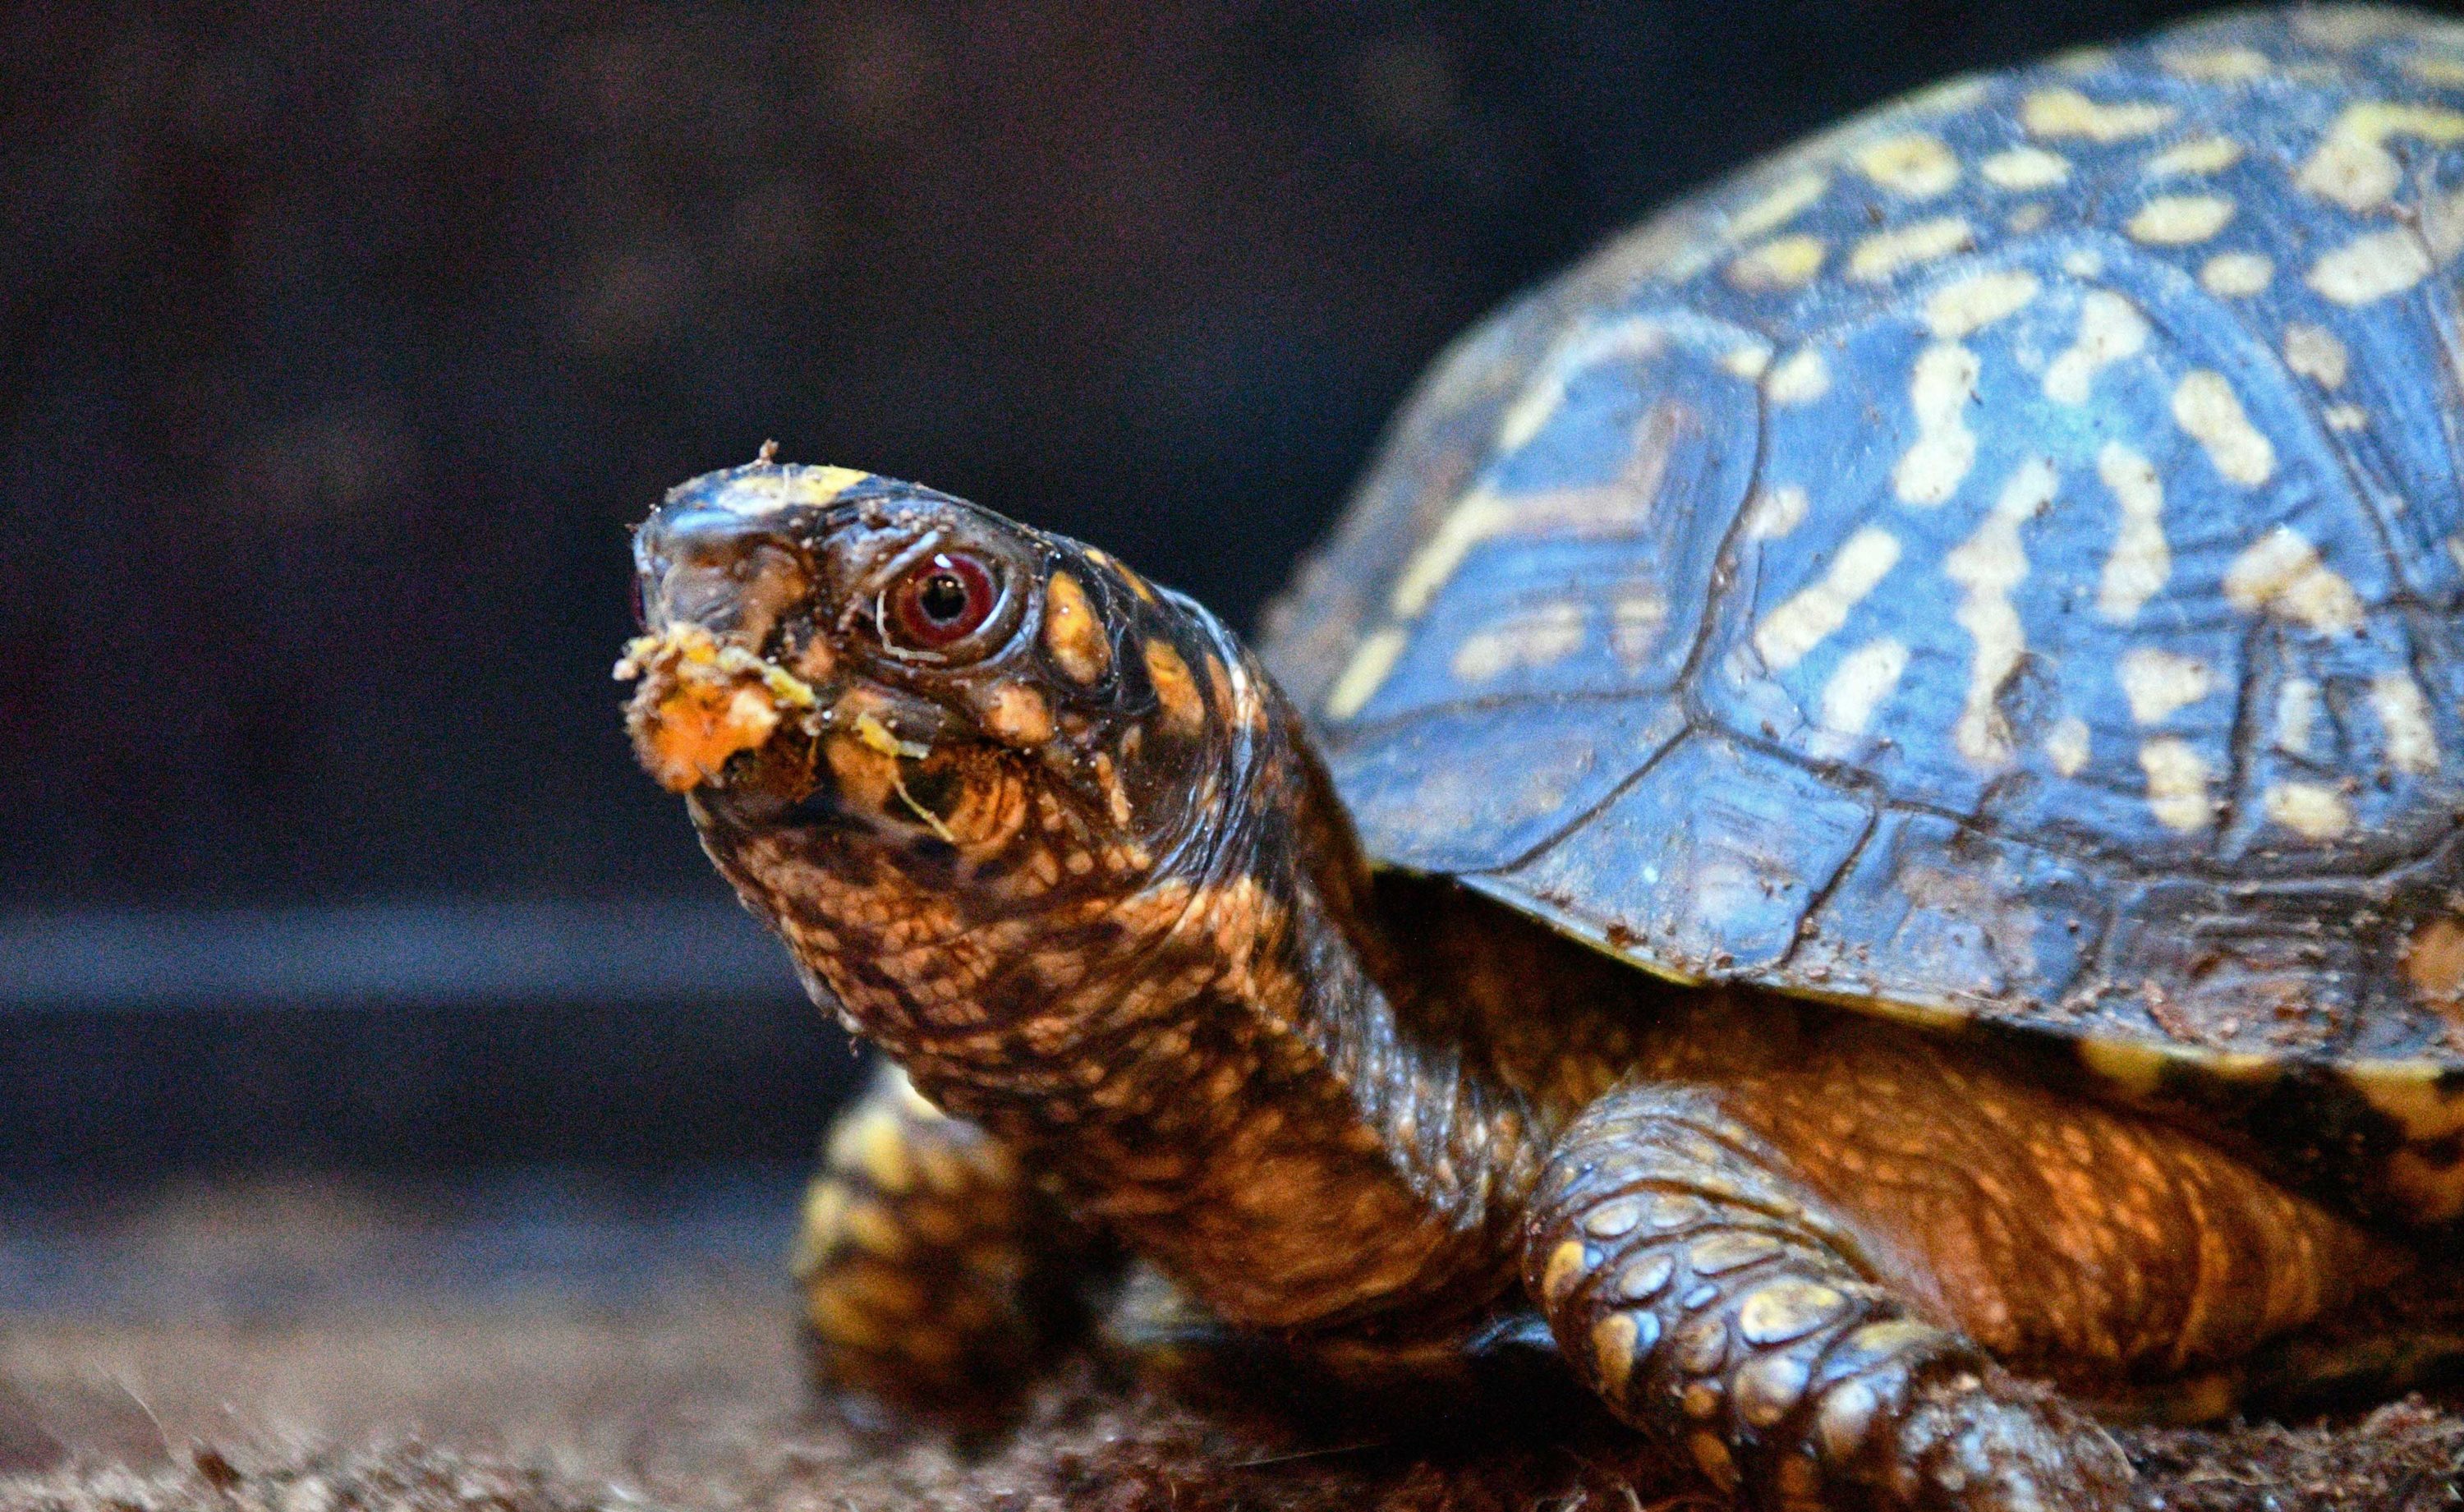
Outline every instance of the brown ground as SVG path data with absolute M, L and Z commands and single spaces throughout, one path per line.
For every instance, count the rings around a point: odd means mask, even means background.
M 711 1244 L 711 1230 L 612 1223 L 615 1241 L 556 1269 L 573 1236 L 517 1238 L 517 1281 L 474 1285 L 473 1232 L 386 1205 L 296 1190 L 195 1197 L 120 1214 L 49 1254 L 50 1277 L 89 1267 L 100 1282 L 33 1287 L 0 1240 L 0 1280 L 42 1303 L 0 1295 L 0 1508 L 74 1512 L 561 1512 L 565 1509 L 1107 1508 L 1107 1512 L 1382 1507 L 1550 1512 L 1714 1504 L 1668 1478 L 1626 1437 L 1573 1410 L 1544 1409 L 1539 1424 L 1483 1434 L 1463 1424 L 1417 1445 L 1229 1401 L 1194 1405 L 1118 1382 L 1082 1360 L 1040 1391 L 1014 1435 L 970 1451 L 932 1434 L 869 1427 L 844 1404 L 804 1402 L 783 1297 L 759 1256 L 773 1236 Z M 2151 1504 L 2177 1509 L 2454 1507 L 2464 1468 L 2464 1414 L 2415 1400 L 2321 1425 L 2125 1435 Z M 124 1281 L 157 1275 L 165 1308 L 150 1307 Z

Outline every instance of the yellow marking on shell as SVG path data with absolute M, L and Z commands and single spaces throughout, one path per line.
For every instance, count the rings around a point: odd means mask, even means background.
M 1152 637 L 1143 644 L 1143 660 L 1167 728 L 1179 734 L 1195 734 L 1205 727 L 1205 702 L 1185 661 L 1171 645 Z
M 1726 274 L 1731 283 L 1742 291 L 1760 294 L 1778 293 L 1802 287 L 1815 278 L 1827 257 L 1827 245 L 1817 236 L 1799 233 L 1777 237 L 1744 252 L 1730 261 Z
M 2076 248 L 2064 253 L 2061 264 L 2064 271 L 2078 279 L 2092 279 L 2101 275 L 2105 266 L 2103 255 L 2099 250 L 2092 248 Z
M 1506 530 L 1513 520 L 1513 509 L 1506 500 L 1484 489 L 1476 489 L 1465 494 L 1406 563 L 1390 595 L 1390 609 L 1398 620 L 1416 618 L 1458 569 L 1474 547 Z
M 1113 573 L 1143 602 L 1150 604 L 1158 603 L 1155 593 L 1140 575 L 1116 559 L 1097 548 L 1087 548 L 1086 555 L 1089 560 Z
M 2318 683 L 2308 678 L 2287 678 L 2279 688 L 2275 713 L 2273 743 L 2279 749 L 2296 756 L 2307 756 L 2311 754 L 2313 731 L 2321 709 L 2321 690 Z
M 1078 579 L 1067 571 L 1055 571 L 1046 585 L 1043 641 L 1064 674 L 1082 685 L 1094 683 L 1106 674 L 1111 666 L 1111 646 Z
M 2245 46 L 2227 46 L 2208 49 L 2165 53 L 2160 59 L 2163 68 L 2180 77 L 2198 82 L 2220 83 L 2251 82 L 2266 78 L 2277 71 L 2277 64 L 2265 54 Z
M 2343 340 L 2327 328 L 2314 323 L 2296 322 L 2287 326 L 2282 342 L 2283 358 L 2289 370 L 2312 381 L 2325 390 L 2341 388 L 2350 372 L 2350 353 Z
M 1952 497 L 1974 464 L 1978 442 L 1966 424 L 1966 408 L 1974 400 L 1982 364 L 1972 349 L 1954 343 L 1936 343 L 1920 352 L 1912 367 L 1909 393 L 1920 435 L 1894 466 L 1894 493 L 1903 502 L 1924 507 L 1937 507 Z
M 2370 100 L 2354 102 L 2343 109 L 2296 176 L 2301 189 L 2361 214 L 2390 202 L 2403 182 L 2403 165 L 2386 144 L 2391 138 L 2405 137 L 2442 146 L 2464 140 L 2464 112 L 2425 104 Z
M 1764 393 L 1771 404 L 1786 406 L 1811 404 L 1828 391 L 1831 380 L 1827 362 L 1819 349 L 1808 345 L 1798 349 L 1777 362 L 1763 381 Z
M 1639 1334 L 1638 1325 L 1632 1314 L 1617 1312 L 1599 1320 L 1591 1329 L 1591 1344 L 1595 1367 L 1604 1389 L 1612 1393 L 1622 1391 L 1631 1374 Z
M 2203 368 L 2187 374 L 2175 388 L 2171 407 L 2176 423 L 2202 446 L 2218 473 L 2235 484 L 2255 488 L 2273 477 L 2276 458 L 2272 443 L 2250 423 L 2235 392 L 2222 374 Z
M 2035 456 L 2015 469 L 1979 529 L 1944 559 L 1944 575 L 1965 591 L 1954 617 L 1973 641 L 1969 679 L 1962 712 L 1953 729 L 1953 745 L 1971 764 L 1988 769 L 2007 764 L 2013 755 L 2010 729 L 1997 702 L 2002 688 L 2018 668 L 2026 650 L 2025 627 L 2009 595 L 2028 576 L 2029 566 L 2020 537 L 2021 527 L 2053 502 L 2059 477 L 2051 460 Z
M 2464 1008 L 2464 923 L 2453 917 L 2435 917 L 2415 929 L 2407 942 L 2403 956 L 2404 971 L 2419 998 L 2453 1021 Z
M 1323 708 L 1328 718 L 1338 721 L 1349 719 L 1363 708 L 1390 675 L 1407 643 L 1407 632 L 1398 626 L 1385 626 L 1364 638 L 1329 690 Z
M 2146 781 L 2147 800 L 2151 813 L 2162 825 L 2181 833 L 2195 833 L 2208 828 L 2212 822 L 2215 804 L 2209 789 L 2210 773 L 2206 762 L 2187 741 L 2175 736 L 2160 736 L 2144 741 L 2139 752 L 2140 763 Z
M 2360 628 L 2364 607 L 2348 581 L 2322 562 L 2314 545 L 2288 526 L 2278 525 L 2234 559 L 2221 581 L 2228 602 L 2244 612 L 2263 612 L 2322 633 L 2352 633 Z
M 1876 141 L 1859 149 L 1852 158 L 1855 165 L 1867 179 L 1901 198 L 1919 201 L 1937 197 L 1954 187 L 1962 174 L 1958 159 L 1939 138 L 1925 132 L 1909 132 Z
M 2023 270 L 2003 270 L 1973 274 L 1943 285 L 1926 299 L 1925 319 L 1933 335 L 1941 340 L 1959 340 L 2022 310 L 2036 296 L 2041 285 L 2035 275 Z
M 2329 842 L 2340 838 L 2350 830 L 2352 816 L 2349 804 L 2333 785 L 2304 780 L 2288 780 L 2269 785 L 2262 796 L 2263 809 L 2270 822 L 2314 842 Z
M 822 466 L 788 466 L 769 468 L 730 480 L 712 502 L 730 513 L 748 516 L 765 515 L 792 506 L 820 507 L 827 504 L 872 475 L 861 470 Z
M 2448 88 L 2464 87 L 2464 58 L 2430 53 L 2418 53 L 2403 60 L 2403 66 L 2407 73 L 2426 83 Z
M 1664 324 L 1649 318 L 1631 318 L 1582 329 L 1561 341 L 1538 366 L 1537 375 L 1507 407 L 1498 426 L 1495 448 L 1501 451 L 1515 451 L 1534 438 L 1562 407 L 1570 381 L 1579 372 L 1601 363 L 1648 358 L 1663 348 L 1668 336 Z
M 2149 102 L 2100 102 L 2072 88 L 2052 88 L 2033 92 L 2022 100 L 2020 115 L 2022 126 L 2033 136 L 2042 139 L 2079 138 L 2105 146 L 2148 136 L 2171 123 L 2180 114 L 2175 106 Z
M 2152 1098 L 2160 1090 L 2170 1057 L 2152 1046 L 2136 1041 L 2106 1038 L 2085 1038 L 2076 1041 L 2076 1053 L 2086 1070 L 2134 1100 Z
M 1729 239 L 1738 244 L 1753 241 L 1778 230 L 1818 202 L 1828 190 L 1830 177 L 1821 171 L 1807 170 L 1783 181 L 1769 193 L 1730 217 L 1727 229 Z
M 2291 19 L 2295 31 L 2305 40 L 2339 51 L 2363 47 L 2378 41 L 2404 36 L 2423 25 L 2417 13 L 2389 7 L 2340 4 L 2294 9 Z
M 2095 378 L 2101 369 L 2138 354 L 2145 348 L 2149 335 L 2148 323 L 2130 299 L 2109 290 L 2092 289 L 2081 297 L 2079 329 L 2073 344 L 2047 365 L 2042 389 L 2049 400 L 2075 406 L 2087 404 Z
M 1818 731 L 1814 744 L 1818 754 L 1830 759 L 1844 756 L 1857 748 L 1879 707 L 1892 694 L 1904 672 L 1909 653 L 1904 643 L 1885 636 L 1867 643 L 1843 656 L 1821 690 Z
M 1888 110 L 1891 118 L 1904 120 L 1931 118 L 1959 113 L 1982 102 L 1991 95 L 1993 81 L 1991 77 L 1977 73 L 1967 73 L 1954 76 L 1903 96 Z
M 1755 343 L 1739 346 L 1727 353 L 1720 361 L 1724 370 L 1749 383 L 1759 382 L 1770 366 L 1772 353 L 1768 345 Z
M 2237 164 L 2246 150 L 2238 141 L 2219 135 L 2210 134 L 2191 138 L 2152 154 L 2143 165 L 2143 172 L 2155 177 L 2204 176 L 2223 171 Z
M 2208 259 L 2199 272 L 2200 284 L 2211 294 L 2222 297 L 2248 297 L 2264 292 L 2272 283 L 2275 270 L 2272 260 L 2262 254 L 2234 252 L 2219 253 Z
M 2435 263 L 2419 231 L 2401 227 L 2365 234 L 2321 256 L 2314 263 L 2306 280 L 2316 292 L 2341 304 L 2357 307 L 2410 290 L 2433 271 Z
M 2217 690 L 2218 683 L 2212 668 L 2199 659 L 2159 647 L 2134 646 L 2123 652 L 2117 663 L 2117 673 L 2134 722 L 2144 727 L 2161 722 L 2186 706 L 2206 698 Z
M 2165 195 L 2148 200 L 2123 227 L 2131 238 L 2144 244 L 2159 246 L 2189 246 L 2212 238 L 2230 223 L 2235 212 L 2233 201 L 2217 195 Z
M 1571 603 L 1558 603 L 1529 609 L 1464 638 L 1451 660 L 1450 668 L 1459 681 L 1488 682 L 1511 670 L 1543 668 L 1564 659 L 1581 646 L 1584 631 L 1581 605 Z
M 2162 526 L 2164 492 L 2155 465 L 2141 453 L 2118 442 L 2108 442 L 2098 456 L 2099 475 L 2119 503 L 2120 522 L 2114 545 L 2103 567 L 2100 585 L 2099 613 L 2117 625 L 2130 623 L 2167 581 L 2170 569 L 2169 549 Z
M 2369 422 L 2368 412 L 2360 406 L 2352 404 L 2341 404 L 2329 406 L 2321 412 L 2321 417 L 2330 429 L 2344 432 L 2356 431 L 2367 428 Z
M 1849 253 L 1849 275 L 1862 282 L 1881 282 L 1909 267 L 1934 261 L 1972 248 L 1977 240 L 1972 226 L 1962 216 L 1948 216 L 1922 221 L 1873 234 L 1860 241 Z
M 2086 766 L 2091 754 L 2091 733 L 2084 720 L 2073 714 L 2058 720 L 2048 733 L 2044 741 L 2044 750 L 2056 772 L 2065 778 L 2074 777 Z
M 1765 666 L 1775 671 L 1789 669 L 1845 623 L 1851 611 L 1881 581 L 1900 558 L 1903 546 L 1896 535 L 1871 524 L 1859 530 L 1837 551 L 1822 579 L 1803 588 L 1767 616 L 1753 633 L 1753 647 Z
M 1040 691 L 1024 684 L 1005 679 L 988 690 L 981 718 L 985 730 L 1013 747 L 1029 748 L 1045 745 L 1052 738 L 1054 729 L 1050 706 Z
M 1583 1242 L 1575 1239 L 1568 1239 L 1560 1243 L 1551 1253 L 1544 1273 L 1541 1287 L 1542 1298 L 1551 1305 L 1561 1304 L 1585 1272 Z
M 1629 667 L 1640 666 L 1655 646 L 1668 615 L 1668 604 L 1663 597 L 1651 591 L 1638 591 L 1617 597 L 1612 603 L 1611 649 L 1619 662 Z
M 2024 192 L 2053 187 L 2067 182 L 2073 168 L 2068 159 L 2049 150 L 2029 146 L 2018 146 L 1990 156 L 1979 164 L 1979 173 L 1991 185 L 2002 189 Z
M 1747 518 L 1746 533 L 1749 539 L 1764 540 L 1782 538 L 1792 533 L 1805 517 L 1811 505 L 1807 489 L 1791 483 L 1757 493 Z
M 2370 689 L 2370 705 L 2385 733 L 2387 758 L 2398 771 L 2416 776 L 2435 775 L 2440 765 L 2440 752 L 2428 700 L 2419 684 L 2408 672 L 2388 671 L 2374 675 Z
M 2006 229 L 2015 235 L 2027 235 L 2042 229 L 2051 219 L 2051 208 L 2043 202 L 2030 202 L 2014 208 L 2005 220 Z

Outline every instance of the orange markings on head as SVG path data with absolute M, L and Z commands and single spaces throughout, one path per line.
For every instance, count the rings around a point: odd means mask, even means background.
M 1205 710 L 1188 665 L 1174 647 L 1157 638 L 1146 641 L 1143 651 L 1145 664 L 1167 726 L 1177 734 L 1193 734 L 1204 729 Z
M 1076 577 L 1065 571 L 1056 571 L 1047 584 L 1044 637 L 1047 648 L 1065 674 L 1081 685 L 1093 683 L 1109 672 L 1111 657 L 1110 642 Z
M 981 718 L 984 728 L 996 737 L 1014 747 L 1028 748 L 1044 745 L 1052 739 L 1054 727 L 1050 707 L 1042 694 L 1024 684 L 1005 680 L 995 685 L 985 694 Z

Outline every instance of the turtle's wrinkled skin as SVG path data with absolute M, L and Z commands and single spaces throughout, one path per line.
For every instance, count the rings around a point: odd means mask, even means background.
M 678 488 L 636 536 L 648 634 L 627 652 L 633 739 L 749 907 L 779 930 L 814 994 L 903 1067 L 846 1119 L 809 1203 L 799 1266 L 824 1371 L 885 1395 L 948 1406 L 1022 1375 L 1071 1316 L 1068 1281 L 1126 1253 L 1173 1288 L 1172 1306 L 1363 1383 L 1442 1376 L 1502 1338 L 1543 1338 L 1609 1409 L 1756 1505 L 2086 1509 L 2126 1497 L 2129 1469 L 2086 1410 L 2215 1413 L 2302 1352 L 2303 1331 L 2405 1277 L 2464 1208 L 2463 686 L 2464 427 L 2454 255 L 2464 245 L 2464 32 L 2392 10 L 2325 8 L 2221 17 L 2130 47 L 1943 88 L 1856 121 L 1667 213 L 1467 337 L 1411 405 L 1351 512 L 1252 652 L 1208 613 L 1099 552 L 909 483 L 764 459 Z

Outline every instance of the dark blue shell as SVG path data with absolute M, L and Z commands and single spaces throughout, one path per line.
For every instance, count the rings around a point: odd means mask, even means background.
M 2080 1040 L 2125 1078 L 2183 1060 L 2252 1067 L 2299 1061 L 2366 1071 L 2374 1101 L 2422 1137 L 2460 1128 L 2464 982 L 2464 498 L 2456 252 L 2464 243 L 2464 28 L 2396 10 L 2328 8 L 2228 15 L 2123 47 L 1946 86 L 1861 118 L 1672 208 L 1465 337 L 1422 387 L 1340 527 L 1273 620 L 1266 657 L 1317 721 L 1336 781 L 1382 862 L 1450 875 L 1664 975 L 1743 980 L 1921 1019 L 2013 1023 Z

